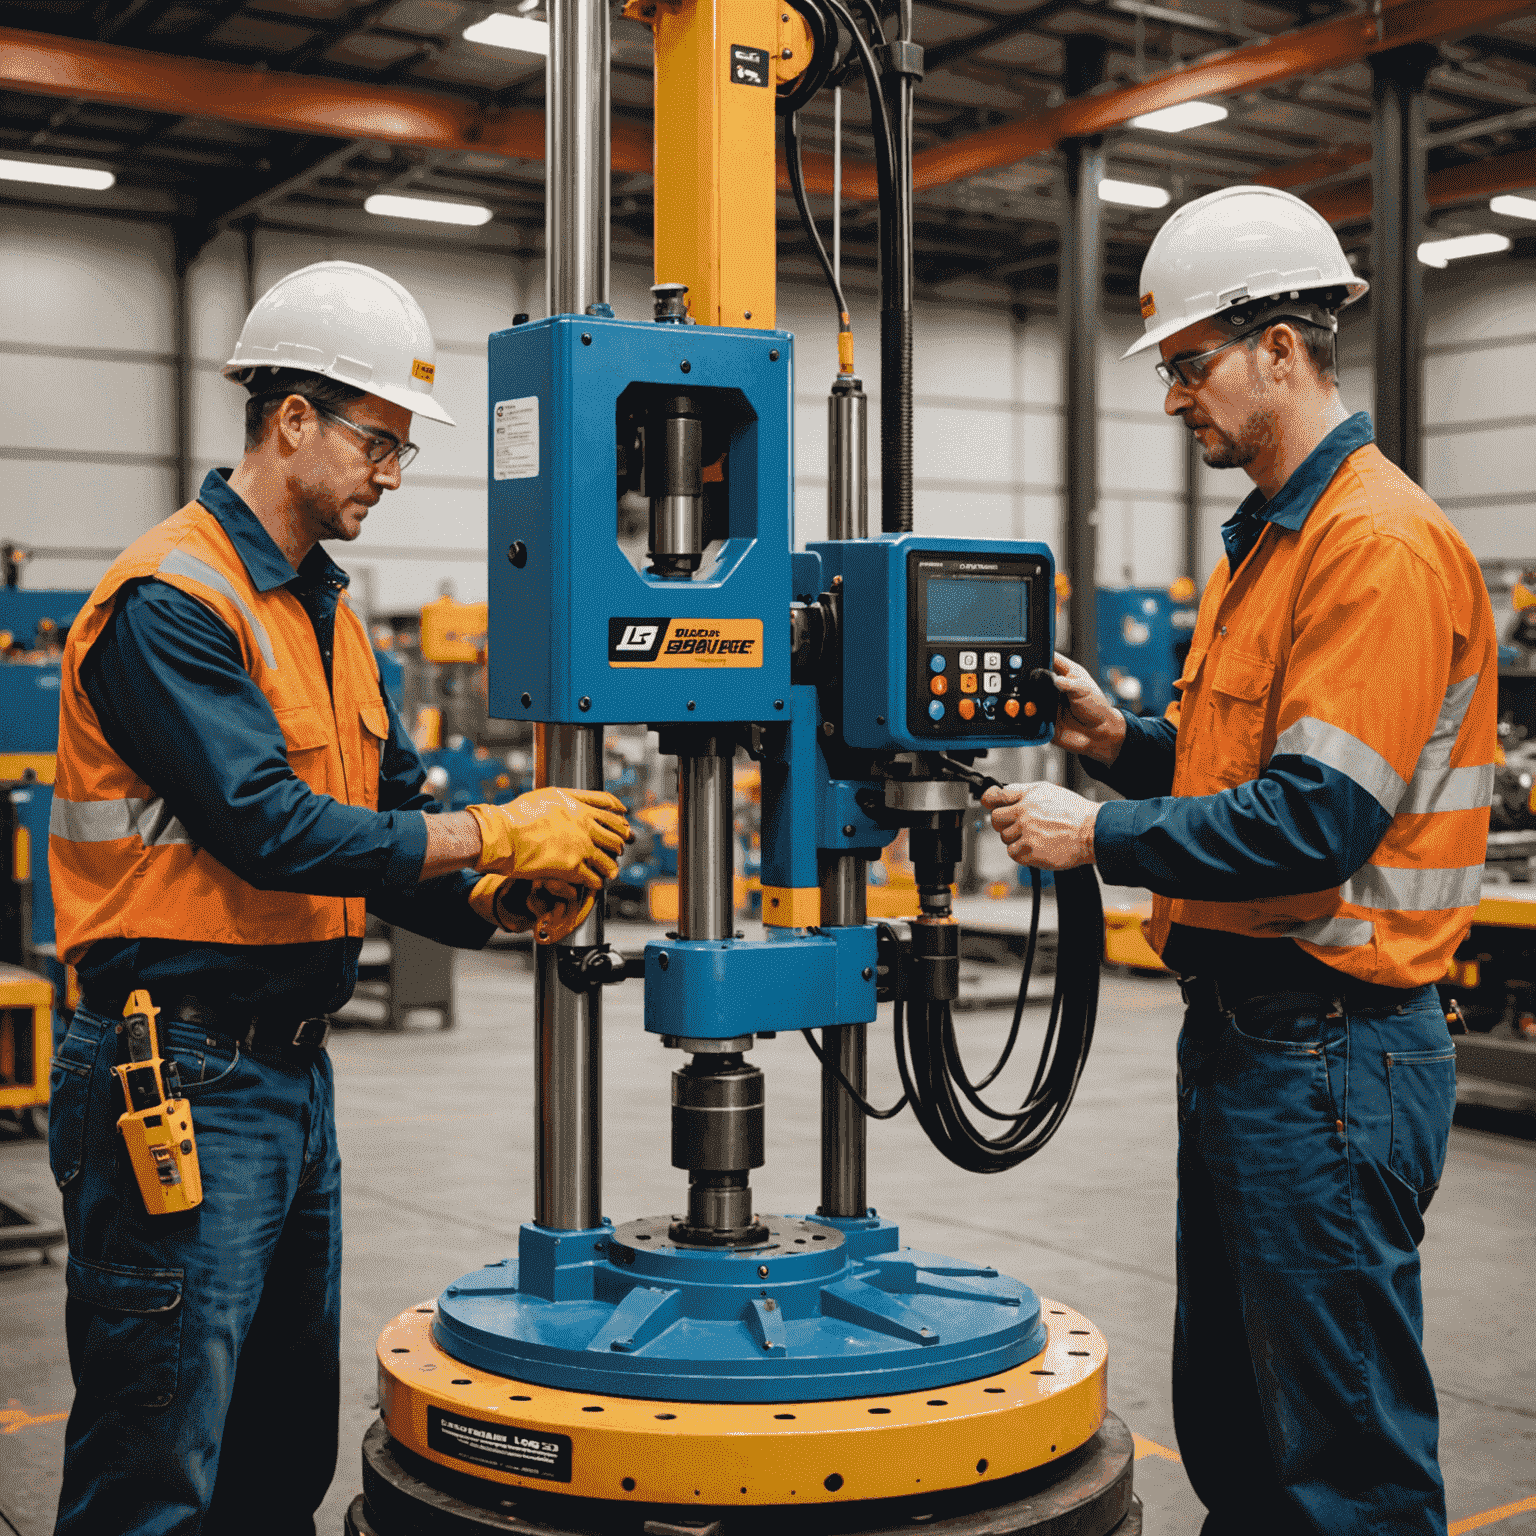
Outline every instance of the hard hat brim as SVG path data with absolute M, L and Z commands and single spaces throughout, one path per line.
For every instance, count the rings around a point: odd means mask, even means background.
M 408 410 L 412 413 L 451 427 L 458 426 L 455 420 L 429 393 L 380 385 L 369 389 L 349 379 L 338 379 L 343 383 Z M 313 373 L 320 377 L 336 377 L 322 368 L 306 368 L 286 361 L 277 366 L 265 360 L 257 364 L 238 356 L 229 360 L 221 369 L 222 376 L 233 381 L 244 383 L 243 377 L 255 368 L 280 366 L 286 370 Z
M 1226 305 L 1213 307 L 1193 315 L 1176 317 L 1145 333 L 1121 354 L 1122 361 L 1161 345 L 1163 341 L 1183 330 L 1212 318 L 1235 306 Z M 1369 289 L 1369 282 L 1359 277 L 1347 284 L 1348 296 L 1339 307 L 1344 307 L 1362 297 Z M 1246 294 L 1242 301 L 1243 306 L 1267 298 L 1273 298 L 1292 290 L 1287 284 L 1267 292 L 1263 291 Z

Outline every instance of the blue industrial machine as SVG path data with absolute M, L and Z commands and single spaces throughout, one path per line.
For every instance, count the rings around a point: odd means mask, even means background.
M 515 1528 L 549 1535 L 879 1531 L 918 1520 L 941 1532 L 1133 1534 L 1130 1435 L 1107 1410 L 1106 1341 L 1087 1319 L 986 1264 L 910 1249 L 867 1199 L 867 1123 L 910 1107 L 932 1144 L 955 1164 L 981 1174 L 1015 1167 L 1046 1143 L 1070 1105 L 1092 1038 L 1103 938 L 1097 879 L 1089 868 L 1058 875 L 1059 945 L 1054 999 L 1037 1070 L 1021 1105 L 999 1110 L 984 1097 L 1018 1043 L 1030 972 L 1026 966 L 1007 1047 L 985 1075 L 962 1062 L 950 1007 L 959 994 L 959 932 L 950 896 L 971 800 L 993 781 L 974 765 L 990 748 L 1049 742 L 1055 721 L 1053 561 L 1046 545 L 919 536 L 910 529 L 910 417 L 894 407 L 885 420 L 884 532 L 868 535 L 864 397 L 847 346 L 829 404 L 829 539 L 793 552 L 793 337 L 771 327 L 772 287 L 722 299 L 725 251 L 694 300 L 681 282 L 657 282 L 651 321 L 613 318 L 601 274 L 582 288 L 582 240 L 606 218 L 605 180 L 562 163 L 580 137 L 579 84 L 607 68 L 600 27 L 587 66 L 575 54 L 585 9 L 553 4 L 550 80 L 552 134 L 550 316 L 489 338 L 490 714 L 537 723 L 541 782 L 597 788 L 604 725 L 646 724 L 677 763 L 679 912 L 675 931 L 627 957 L 603 941 L 600 908 L 568 940 L 538 950 L 535 1208 L 511 1255 L 464 1276 L 384 1329 L 378 1348 L 381 1419 L 364 1440 L 364 1492 L 347 1517 L 357 1536 Z M 870 42 L 838 1 L 764 7 L 752 25 L 784 45 L 771 53 L 728 35 L 714 0 L 645 11 L 657 31 L 658 126 L 685 55 L 728 80 L 719 112 L 773 119 L 769 59 L 796 59 L 808 81 L 779 91 L 793 182 L 800 188 L 793 105 L 828 79 L 842 35 L 883 125 L 886 111 Z M 670 1161 L 688 1182 L 674 1213 L 615 1222 L 601 1209 L 600 1018 L 605 987 L 644 979 L 644 1028 L 685 1060 L 673 1074 Z M 820 1199 L 812 1213 L 757 1211 L 750 1176 L 765 1160 L 766 1079 L 749 1058 L 759 1036 L 800 1032 L 822 1065 Z M 761 765 L 763 937 L 735 929 L 733 759 L 742 751 Z M 920 908 L 907 933 L 865 920 L 866 863 L 906 830 Z M 867 1030 L 890 1001 L 903 1101 L 879 1110 L 866 1101 Z M 910 399 L 910 358 L 893 301 L 883 381 L 889 400 Z M 886 189 L 884 277 L 911 276 L 897 197 Z M 646 551 L 633 559 L 619 543 L 619 503 L 639 495 L 650 507 Z M 739 169 L 761 182 L 771 241 L 772 152 Z M 892 109 L 910 143 L 910 93 Z
M 1193 583 L 1186 578 L 1169 588 L 1152 587 L 1102 588 L 1097 592 L 1099 680 L 1107 695 L 1123 708 L 1139 714 L 1161 714 L 1174 697 L 1174 683 L 1181 674 L 1193 630 L 1198 605 Z

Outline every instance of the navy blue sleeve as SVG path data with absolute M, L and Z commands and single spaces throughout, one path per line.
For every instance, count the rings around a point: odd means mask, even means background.
M 468 908 L 468 897 L 480 876 L 471 871 L 460 871 L 420 882 L 407 890 L 389 890 L 369 896 L 367 909 L 385 923 L 398 926 L 452 947 L 481 949 L 496 930 Z M 391 697 L 381 687 L 380 693 L 389 717 L 390 732 L 380 755 L 379 809 L 418 811 L 430 815 L 442 812 L 442 803 L 422 789 L 426 770 L 400 719 Z
M 1195 900 L 1232 901 L 1313 892 L 1335 888 L 1366 863 L 1391 824 L 1391 815 L 1370 792 L 1345 775 L 1306 755 L 1276 755 L 1258 779 L 1211 795 L 1110 802 L 1100 807 L 1095 828 L 1095 857 L 1101 876 L 1110 884 L 1144 886 L 1159 894 Z
M 1078 759 L 1088 775 L 1129 799 L 1137 800 L 1171 794 L 1173 778 L 1177 727 L 1163 716 L 1137 716 L 1125 712 L 1126 736 L 1114 764 L 1106 766 L 1085 757 Z
M 165 583 L 146 581 L 128 592 L 84 663 L 81 679 L 111 747 L 164 800 L 196 842 L 257 889 L 371 898 L 416 887 L 426 850 L 426 824 L 420 813 L 401 804 L 379 813 L 315 793 L 291 771 L 280 727 L 267 699 L 246 671 L 233 633 L 201 603 Z

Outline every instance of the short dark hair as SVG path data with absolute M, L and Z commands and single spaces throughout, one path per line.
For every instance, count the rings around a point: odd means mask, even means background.
M 297 395 L 320 407 L 335 410 L 366 395 L 366 391 L 306 370 L 266 367 L 254 369 L 243 381 L 249 393 L 245 408 L 245 448 L 257 448 L 266 434 L 268 418 L 288 395 Z
M 1246 337 L 1246 345 L 1250 351 L 1256 350 L 1267 330 L 1273 326 L 1284 323 L 1296 333 L 1321 383 L 1337 382 L 1336 333 L 1329 327 L 1306 320 L 1294 315 L 1277 315 Z

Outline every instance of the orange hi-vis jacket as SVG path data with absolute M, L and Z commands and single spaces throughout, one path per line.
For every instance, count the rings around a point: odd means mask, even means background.
M 1270 524 L 1234 574 L 1223 559 L 1204 592 L 1177 698 L 1166 713 L 1177 727 L 1173 795 L 1205 796 L 1257 779 L 1276 754 L 1302 755 L 1343 774 L 1375 798 L 1392 820 L 1368 862 L 1334 889 L 1244 901 L 1208 901 L 1156 896 L 1149 937 L 1161 953 L 1173 924 L 1260 938 L 1288 937 L 1325 964 L 1365 982 L 1405 989 L 1441 980 L 1477 906 L 1487 843 L 1497 724 L 1497 637 L 1486 585 L 1467 544 L 1431 499 L 1369 443 L 1351 452 L 1296 532 Z
M 146 577 L 171 584 L 209 608 L 238 638 L 246 668 L 273 708 L 293 771 L 312 790 L 349 805 L 377 809 L 381 749 L 390 732 L 373 653 L 363 624 L 343 601 L 337 611 L 330 687 L 310 619 L 297 597 L 284 586 L 262 593 L 252 582 L 234 544 L 211 511 L 194 501 L 145 534 L 119 556 L 80 612 L 70 631 L 63 659 L 59 755 L 50 829 L 50 863 L 60 958 L 75 965 L 99 939 L 162 939 L 211 944 L 276 945 L 362 936 L 366 899 L 261 890 L 243 880 L 196 843 L 165 801 L 109 746 L 81 680 L 80 665 L 109 620 L 123 586 Z

